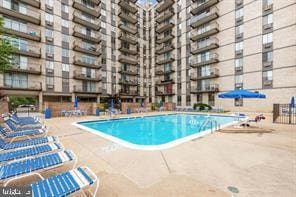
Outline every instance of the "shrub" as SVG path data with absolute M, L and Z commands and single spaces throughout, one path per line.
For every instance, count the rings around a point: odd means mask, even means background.
M 107 106 L 107 104 L 105 103 L 99 103 L 98 106 L 99 110 L 103 112 L 106 110 Z
M 198 106 L 201 111 L 206 109 L 204 108 L 207 107 L 208 107 L 209 110 L 213 109 L 212 108 L 210 105 L 203 103 L 195 103 L 193 106 L 193 107 L 195 110 Z

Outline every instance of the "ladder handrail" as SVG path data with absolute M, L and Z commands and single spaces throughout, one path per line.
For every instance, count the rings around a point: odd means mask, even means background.
M 209 117 L 211 116 L 208 116 L 207 119 L 205 119 L 199 128 L 199 133 L 201 131 L 203 127 L 204 127 L 209 123 L 211 123 L 211 131 L 213 131 L 213 122 L 215 125 L 216 131 L 218 127 L 219 128 L 220 128 L 220 124 L 217 122 L 218 121 Z

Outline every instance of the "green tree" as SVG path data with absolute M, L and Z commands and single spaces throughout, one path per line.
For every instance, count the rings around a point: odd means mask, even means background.
M 0 35 L 0 72 L 2 72 L 10 68 L 11 64 L 10 62 L 12 58 L 12 54 L 14 53 L 15 49 L 15 47 L 11 44 L 12 38 L 11 38 L 7 36 L 3 36 L 3 35 L 4 34 Z M 4 32 L 3 29 L 3 23 L 4 25 L 3 19 L 4 18 L 0 17 L 0 32 Z

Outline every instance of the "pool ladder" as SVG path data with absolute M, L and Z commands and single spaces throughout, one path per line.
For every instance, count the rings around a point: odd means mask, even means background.
M 214 130 L 212 129 L 214 128 L 216 132 L 216 130 L 220 130 L 220 125 L 217 121 L 217 120 L 212 119 L 209 115 L 207 118 L 207 119 L 204 120 L 199 129 L 199 132 L 205 127 L 209 124 L 211 124 L 211 132 L 212 134 Z

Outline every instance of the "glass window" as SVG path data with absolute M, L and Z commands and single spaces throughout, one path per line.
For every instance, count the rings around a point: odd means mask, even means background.
M 47 85 L 54 85 L 54 77 L 46 77 L 46 81 Z
M 48 13 L 45 13 L 45 20 L 49 22 L 53 22 L 53 15 Z
M 264 52 L 263 55 L 263 62 L 272 62 L 273 60 L 273 52 L 271 51 L 269 52 Z
M 62 71 L 67 72 L 69 72 L 69 64 L 62 64 Z
M 46 68 L 49 69 L 54 69 L 54 62 L 52 61 L 46 61 Z
M 238 58 L 240 59 L 235 59 L 235 67 L 242 67 L 243 65 L 243 58 Z
M 271 70 L 269 71 L 264 71 L 263 74 L 263 80 L 266 81 L 272 81 L 273 79 L 273 71 Z
M 66 13 L 69 13 L 69 9 L 68 5 L 62 3 L 61 5 L 62 7 L 62 11 Z
M 243 8 L 241 8 L 235 11 L 235 17 L 236 19 L 242 17 L 244 15 L 243 12 Z
M 272 33 L 268 33 L 268 34 L 263 35 L 263 44 L 265 44 L 273 42 L 273 38 Z
M 243 50 L 243 41 L 241 42 L 239 42 L 235 44 L 235 51 Z
M 67 20 L 62 19 L 61 25 L 64 27 L 69 28 L 69 21 Z
M 239 34 L 243 33 L 244 29 L 243 31 L 243 25 L 238 25 L 240 26 L 235 27 L 236 34 Z
M 273 22 L 273 14 L 269 14 L 263 17 L 263 24 L 266 25 L 274 23 Z
M 65 42 L 69 43 L 69 35 L 63 34 L 62 35 L 62 41 Z
M 69 57 L 69 50 L 64 48 L 62 48 L 62 57 Z

